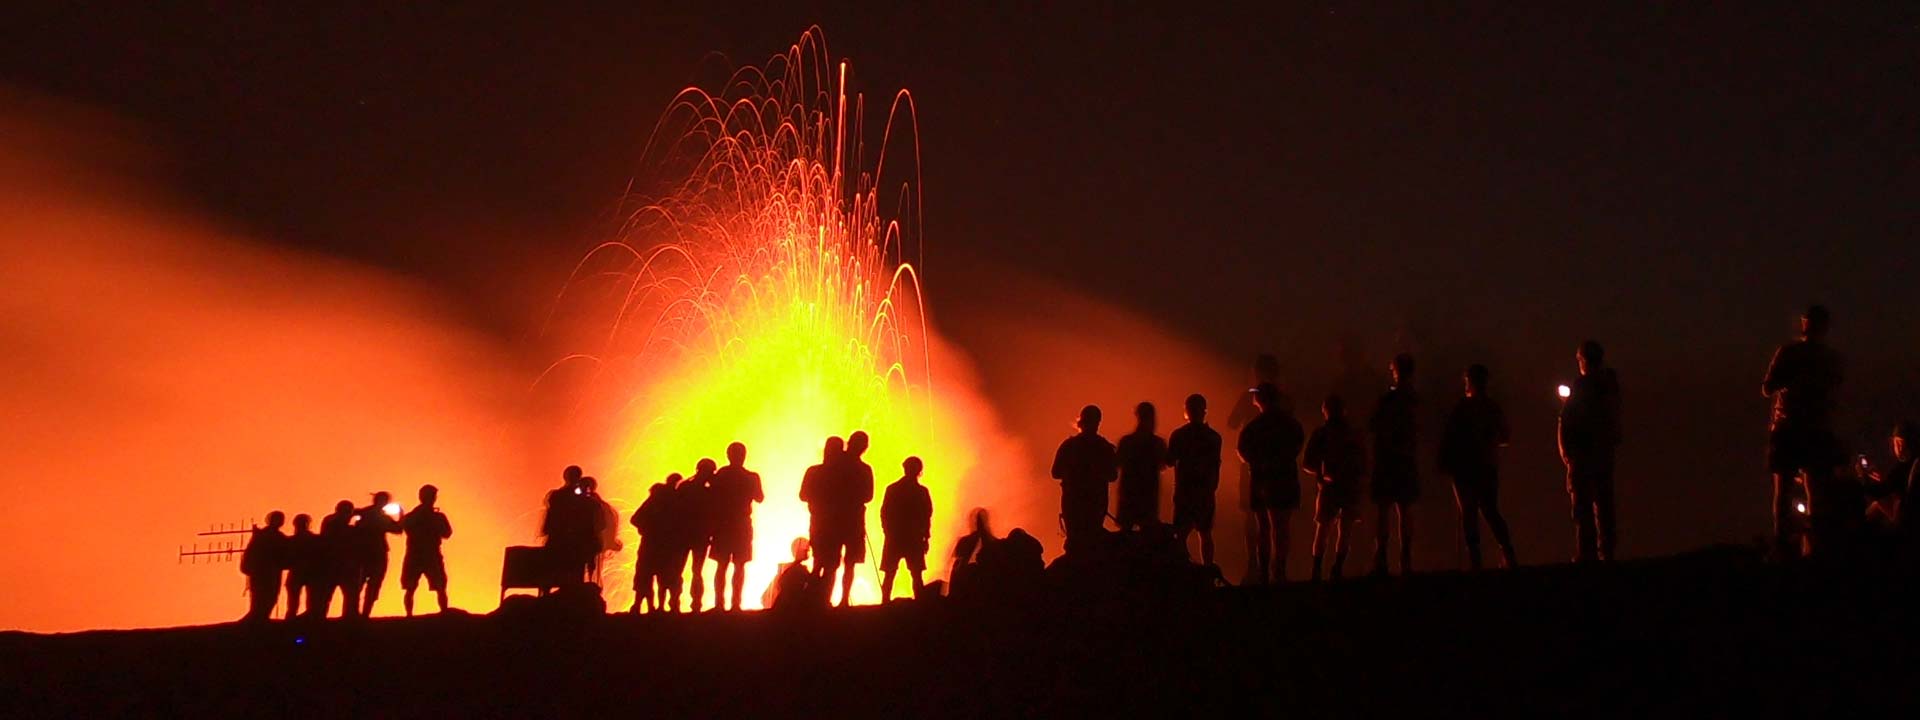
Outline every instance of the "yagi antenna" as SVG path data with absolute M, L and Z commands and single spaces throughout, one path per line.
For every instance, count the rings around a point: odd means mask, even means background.
M 210 563 L 229 562 L 233 560 L 234 556 L 244 552 L 246 548 L 246 539 L 218 539 L 236 536 L 247 536 L 251 534 L 255 525 L 254 520 L 250 518 L 244 523 L 210 524 L 207 531 L 196 533 L 196 537 L 217 538 L 178 546 L 177 564 L 197 564 L 201 558 L 206 558 Z

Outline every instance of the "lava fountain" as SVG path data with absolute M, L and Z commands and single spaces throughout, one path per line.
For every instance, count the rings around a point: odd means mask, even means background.
M 749 447 L 748 467 L 762 474 L 767 500 L 755 509 L 754 561 L 748 565 L 746 605 L 754 607 L 794 538 L 807 535 L 807 512 L 797 493 L 804 469 L 819 462 L 824 439 L 865 429 L 874 440 L 866 460 L 876 469 L 876 499 L 867 509 L 871 552 L 856 581 L 855 602 L 878 600 L 879 499 L 907 456 L 922 456 L 936 509 L 934 556 L 950 544 L 961 483 L 976 459 L 971 417 L 934 393 L 936 375 L 919 281 L 919 178 L 911 96 L 902 89 L 891 100 L 874 165 L 863 168 L 862 98 L 846 94 L 847 63 L 833 64 L 817 27 L 761 67 L 741 67 L 719 90 L 683 89 L 662 117 L 645 154 L 648 173 L 677 178 L 661 195 L 638 199 L 618 236 L 585 255 L 562 294 L 598 295 L 612 320 L 602 325 L 601 350 L 566 359 L 596 366 L 587 404 L 603 403 L 611 473 L 600 472 L 605 495 L 625 514 L 671 471 L 689 474 L 702 457 L 724 462 L 724 448 L 736 439 Z M 623 609 L 630 600 L 634 536 L 623 522 L 626 551 L 605 581 L 611 606 Z M 887 146 L 913 135 L 911 174 L 890 183 Z

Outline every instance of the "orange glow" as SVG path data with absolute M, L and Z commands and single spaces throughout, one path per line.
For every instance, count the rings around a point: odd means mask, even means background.
M 582 260 L 565 294 L 586 293 L 595 278 L 618 277 L 610 295 L 619 299 L 604 350 L 587 355 L 602 369 L 594 393 L 619 405 L 608 414 L 608 460 L 614 471 L 600 479 L 604 493 L 625 511 L 645 497 L 649 487 L 673 471 L 688 474 L 702 457 L 724 462 L 724 447 L 737 439 L 749 447 L 748 466 L 762 474 L 768 499 L 755 510 L 755 562 L 748 566 L 747 606 L 755 606 L 794 537 L 806 535 L 808 515 L 796 495 L 804 469 L 820 461 L 823 439 L 865 429 L 871 436 L 877 494 L 867 510 L 872 553 L 856 579 L 856 602 L 879 599 L 872 567 L 878 560 L 880 499 L 909 454 L 922 457 L 937 513 L 932 548 L 949 546 L 961 482 L 976 461 L 971 415 L 934 392 L 935 371 L 916 270 L 918 178 L 886 185 L 886 150 L 896 117 L 911 120 L 911 99 L 904 91 L 896 96 L 872 171 L 858 167 L 860 98 L 846 96 L 846 63 L 831 72 L 824 42 L 815 30 L 761 68 L 741 68 L 718 95 L 694 87 L 682 92 L 662 120 L 651 156 L 663 168 L 691 168 L 673 190 L 635 210 L 622 237 L 599 247 Z M 610 605 L 623 609 L 630 601 L 632 553 L 627 552 L 606 583 Z M 625 548 L 635 548 L 631 527 L 623 527 Z

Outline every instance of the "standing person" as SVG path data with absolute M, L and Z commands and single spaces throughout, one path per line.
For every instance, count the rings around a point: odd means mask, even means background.
M 541 528 L 549 556 L 557 566 L 570 569 L 570 577 L 576 582 L 585 578 L 598 547 L 597 513 L 591 503 L 586 500 L 582 469 L 578 466 L 568 466 L 563 471 L 563 484 L 547 493 L 545 501 L 546 509 Z
M 929 546 L 933 508 L 929 490 L 919 481 L 923 471 L 923 461 L 917 457 L 908 457 L 902 464 L 903 476 L 887 487 L 880 512 L 884 536 L 882 567 L 884 574 L 881 589 L 883 603 L 890 601 L 898 567 L 903 561 L 910 572 L 915 600 L 920 599 L 924 588 L 924 574 Z
M 1509 444 L 1509 429 L 1501 407 L 1486 394 L 1489 373 L 1485 365 L 1475 364 L 1464 373 L 1464 396 L 1448 415 L 1440 447 L 1440 470 L 1452 476 L 1470 568 L 1476 570 L 1482 567 L 1480 548 L 1479 523 L 1483 516 L 1501 550 L 1503 567 L 1513 568 L 1518 565 L 1507 525 L 1498 507 L 1498 449 Z
M 1057 450 L 1050 475 L 1061 483 L 1061 517 L 1066 536 L 1067 552 L 1071 553 L 1102 530 L 1102 525 L 1109 503 L 1108 486 L 1117 479 L 1117 461 L 1115 446 L 1098 433 L 1102 415 L 1098 406 L 1086 405 L 1081 411 L 1076 422 L 1078 433 L 1063 441 Z
M 727 449 L 728 465 L 718 470 L 711 482 L 713 516 L 712 557 L 716 564 L 715 579 L 716 609 L 739 611 L 745 577 L 744 565 L 753 559 L 753 504 L 763 502 L 765 498 L 761 476 L 743 467 L 747 449 L 743 443 L 733 442 Z M 732 571 L 731 584 L 731 604 L 728 603 L 729 573 L 730 567 Z
M 1793 524 L 1793 488 L 1803 472 L 1809 529 L 1804 546 L 1811 549 L 1833 540 L 1834 527 L 1845 522 L 1832 511 L 1835 494 L 1834 468 L 1842 462 L 1838 440 L 1833 431 L 1834 400 L 1842 380 L 1843 357 L 1825 343 L 1831 321 L 1827 308 L 1812 304 L 1800 318 L 1800 339 L 1777 348 L 1763 380 L 1762 393 L 1772 400 L 1768 454 L 1773 483 L 1774 550 L 1778 556 L 1790 556 L 1788 535 Z
M 1166 464 L 1167 442 L 1157 435 L 1157 411 L 1150 402 L 1141 402 L 1135 408 L 1136 426 L 1134 431 L 1120 438 L 1115 452 L 1119 469 L 1119 499 L 1116 520 L 1121 530 L 1146 529 L 1159 524 L 1160 475 Z
M 1418 427 L 1419 399 L 1414 387 L 1414 357 L 1402 352 L 1389 363 L 1390 387 L 1380 398 L 1367 424 L 1373 440 L 1370 496 L 1377 510 L 1372 573 L 1377 576 L 1388 575 L 1388 549 L 1393 529 L 1398 527 L 1401 574 L 1412 573 L 1414 524 L 1411 507 L 1419 497 Z
M 1865 495 L 1875 503 L 1869 515 L 1876 515 L 1900 546 L 1910 550 L 1920 530 L 1920 499 L 1915 496 L 1920 490 L 1920 462 L 1916 462 L 1915 447 L 1915 426 L 1909 422 L 1899 422 L 1893 429 L 1889 439 L 1893 462 L 1888 468 L 1870 468 L 1867 473 L 1869 481 L 1863 489 Z
M 1243 532 L 1246 551 L 1247 568 L 1242 582 L 1250 581 L 1265 572 L 1259 560 L 1263 547 L 1270 547 L 1271 541 L 1259 531 L 1268 522 L 1265 511 L 1253 509 L 1254 494 L 1250 467 L 1242 459 L 1238 464 L 1239 507 L 1243 515 Z M 1255 390 L 1262 384 L 1273 384 L 1277 389 L 1279 381 L 1279 360 L 1273 354 L 1261 354 L 1256 356 L 1250 367 L 1250 383 L 1246 392 L 1239 394 L 1226 420 L 1230 430 L 1240 431 L 1260 413 L 1254 402 Z M 1291 408 L 1290 400 L 1282 397 L 1281 402 Z
M 1327 545 L 1333 542 L 1334 556 L 1329 575 L 1334 581 L 1342 578 L 1365 467 L 1365 449 L 1358 432 L 1346 420 L 1343 399 L 1338 394 L 1327 396 L 1322 406 L 1324 424 L 1313 432 L 1306 445 L 1302 464 L 1306 472 L 1318 480 L 1315 514 L 1315 533 L 1312 549 L 1312 580 L 1319 581 Z
M 639 613 L 644 605 L 654 612 L 662 612 L 666 607 L 666 585 L 662 578 L 661 570 L 667 563 L 673 541 L 669 536 L 664 515 L 670 511 L 672 485 L 680 480 L 679 474 L 670 474 L 664 482 L 654 484 L 649 491 L 648 497 L 632 514 L 630 522 L 640 537 L 633 580 L 636 598 L 630 612 Z
M 1587 340 L 1579 348 L 1575 356 L 1580 376 L 1570 387 L 1561 409 L 1557 435 L 1560 456 L 1567 470 L 1567 485 L 1576 531 L 1577 563 L 1609 561 L 1615 558 L 1616 530 L 1614 495 L 1614 471 L 1616 450 L 1622 439 L 1621 392 L 1615 371 L 1604 364 L 1604 349 L 1597 341 Z
M 425 577 L 431 590 L 436 593 L 440 612 L 448 611 L 447 576 L 441 544 L 453 534 L 450 522 L 437 506 L 437 487 L 428 483 L 418 490 L 419 505 L 405 515 L 401 523 L 406 539 L 402 571 L 403 603 L 406 615 L 410 617 L 414 615 L 414 597 L 421 578 Z
M 717 463 L 710 458 L 703 458 L 697 463 L 695 474 L 687 478 L 677 486 L 674 501 L 676 516 L 675 520 L 681 533 L 681 544 L 690 562 L 685 563 L 689 569 L 691 584 L 689 590 L 693 612 L 698 613 L 704 611 L 705 591 L 705 567 L 713 536 L 711 484 L 717 470 Z
M 307 610 L 311 617 L 322 620 L 327 616 L 335 591 L 340 591 L 343 597 L 341 618 L 353 618 L 358 614 L 360 588 L 357 537 L 352 525 L 354 517 L 354 507 L 351 501 L 342 499 L 336 504 L 334 512 L 321 521 L 320 544 L 323 568 L 318 603 L 310 596 Z
M 1273 383 L 1264 383 L 1253 389 L 1254 404 L 1260 413 L 1242 429 L 1237 442 L 1237 453 L 1251 471 L 1250 501 L 1256 512 L 1258 542 L 1256 571 L 1253 580 L 1259 584 L 1284 581 L 1290 546 L 1290 515 L 1300 505 L 1301 495 L 1296 463 L 1305 441 L 1305 433 Z
M 1204 564 L 1211 566 L 1215 564 L 1213 529 L 1221 463 L 1222 441 L 1221 435 L 1206 424 L 1207 401 L 1201 394 L 1192 394 L 1184 401 L 1187 424 L 1175 430 L 1169 438 L 1167 450 L 1167 464 L 1174 469 L 1174 528 L 1183 548 L 1188 548 L 1188 536 L 1197 530 L 1201 540 L 1201 556 Z
M 362 582 L 360 615 L 370 617 L 383 585 L 389 563 L 390 551 L 387 534 L 401 534 L 398 505 L 392 505 L 391 495 L 385 491 L 373 493 L 371 505 L 359 510 L 354 527 L 358 538 L 360 572 L 357 577 Z
M 841 594 L 837 607 L 845 607 L 850 604 L 850 595 L 858 564 L 865 562 L 867 551 L 867 537 L 865 529 L 866 507 L 875 497 L 876 484 L 871 466 L 864 462 L 863 457 L 870 445 L 869 436 L 863 431 L 856 431 L 848 436 L 846 448 L 840 467 L 830 475 L 839 488 L 832 493 L 833 501 L 840 506 L 831 514 L 839 525 L 833 535 L 844 543 L 840 556 L 844 563 L 840 584 Z M 831 591 L 831 583 L 826 588 Z
M 295 516 L 292 522 L 293 532 L 287 543 L 287 573 L 285 586 L 287 595 L 286 619 L 300 618 L 303 592 L 309 605 L 313 602 L 324 571 L 324 556 L 319 536 L 312 532 L 312 516 L 303 513 Z
M 271 619 L 272 612 L 278 604 L 283 572 L 288 562 L 288 537 L 280 530 L 286 521 L 283 511 L 275 510 L 267 515 L 265 527 L 255 526 L 242 553 L 240 569 L 247 579 L 249 609 L 242 622 L 263 623 Z
M 839 489 L 834 476 L 842 464 L 842 457 L 845 453 L 845 440 L 836 436 L 825 441 L 821 463 L 810 467 L 804 473 L 799 493 L 800 499 L 808 506 L 809 516 L 808 545 L 813 562 L 813 572 L 828 583 L 838 569 L 845 542 L 835 534 L 844 523 L 838 522 L 834 515 L 840 506 L 833 498 Z
M 618 512 L 597 491 L 597 478 L 586 475 L 580 479 L 581 497 L 593 522 L 594 534 L 594 551 L 590 556 L 587 569 L 587 580 L 596 584 L 601 583 L 601 568 L 608 554 L 617 554 L 623 546 L 618 534 Z

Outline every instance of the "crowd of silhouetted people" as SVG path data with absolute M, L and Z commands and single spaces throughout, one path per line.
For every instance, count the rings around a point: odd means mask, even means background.
M 286 598 L 284 618 L 326 618 L 336 594 L 341 597 L 340 618 L 369 617 L 379 597 L 389 569 L 389 535 L 404 534 L 405 544 L 401 575 L 406 614 L 413 615 L 415 593 L 422 577 L 437 596 L 440 610 L 448 610 L 447 575 L 440 544 L 452 535 L 451 524 L 437 506 L 438 488 L 425 484 L 418 491 L 419 504 L 406 512 L 384 491 L 373 493 L 369 505 L 357 508 L 350 500 L 340 500 L 332 513 L 321 520 L 319 532 L 313 532 L 311 515 L 299 514 L 292 519 L 293 534 L 284 534 L 285 512 L 276 510 L 268 514 L 266 526 L 253 528 L 241 558 L 241 573 L 246 577 L 250 605 L 244 621 L 261 623 L 271 618 L 284 587 Z
M 1014 594 L 1044 585 L 1049 571 L 1076 579 L 1096 578 L 1115 563 L 1160 568 L 1158 576 L 1199 586 L 1227 584 L 1215 561 L 1214 530 L 1226 440 L 1208 422 L 1208 398 L 1194 393 L 1183 402 L 1185 423 L 1162 438 L 1155 405 L 1143 401 L 1134 408 L 1135 427 L 1115 443 L 1101 435 L 1102 410 L 1088 404 L 1055 454 L 1050 473 L 1059 484 L 1064 554 L 1049 568 L 1042 543 L 1022 528 L 995 536 L 984 509 L 975 509 L 955 547 L 945 583 L 929 584 L 925 576 L 934 513 L 920 457 L 908 457 L 881 499 L 881 596 L 888 602 L 904 564 L 916 599 L 928 593 L 958 597 Z M 1320 400 L 1318 424 L 1309 433 L 1281 389 L 1277 359 L 1263 354 L 1253 364 L 1254 383 L 1229 416 L 1251 533 L 1249 584 L 1284 582 L 1293 514 L 1312 497 L 1311 581 L 1342 579 L 1362 503 L 1371 502 L 1376 519 L 1370 574 L 1386 575 L 1395 554 L 1402 574 L 1414 569 L 1412 508 L 1423 496 L 1421 399 L 1414 389 L 1415 358 L 1403 352 L 1387 361 L 1388 383 L 1363 416 L 1339 393 Z M 1849 458 L 1832 425 L 1843 361 L 1825 341 L 1831 317 L 1817 304 L 1803 313 L 1800 338 L 1777 349 L 1761 385 L 1772 404 L 1766 461 L 1774 479 L 1772 554 L 1785 558 L 1857 547 L 1920 544 L 1920 524 L 1901 508 L 1919 487 L 1911 423 L 1898 424 L 1890 437 L 1892 463 L 1879 469 L 1862 454 Z M 253 598 L 248 620 L 266 620 L 284 583 L 288 616 L 324 617 L 337 591 L 346 617 L 370 614 L 385 578 L 390 533 L 407 536 L 402 581 L 409 616 L 419 578 L 425 577 L 446 610 L 446 574 L 439 544 L 452 533 L 431 485 L 420 488 L 420 504 L 404 514 L 382 491 L 364 508 L 343 500 L 314 533 L 308 515 L 296 516 L 293 536 L 281 534 L 282 512 L 254 531 L 241 563 Z M 700 612 L 706 608 L 707 564 L 713 562 L 714 610 L 739 611 L 754 544 L 753 506 L 766 500 L 761 476 L 746 467 L 747 447 L 737 441 L 726 448 L 726 466 L 702 458 L 691 475 L 672 474 L 653 486 L 628 520 L 637 533 L 631 612 Z M 820 463 L 805 470 L 798 496 L 811 515 L 807 537 L 796 538 L 761 602 L 771 609 L 848 605 L 856 570 L 873 549 L 865 518 L 877 491 L 866 432 L 826 440 Z M 1586 341 L 1574 353 L 1579 378 L 1562 388 L 1556 435 L 1573 522 L 1577 564 L 1616 558 L 1615 455 L 1623 440 L 1622 387 L 1599 342 Z M 1450 480 L 1468 570 L 1483 568 L 1481 525 L 1491 533 L 1502 568 L 1520 564 L 1500 503 L 1501 450 L 1511 435 L 1506 415 L 1488 391 L 1494 374 L 1483 364 L 1460 369 L 1459 393 L 1443 418 L 1430 466 Z M 579 467 L 568 467 L 561 486 L 548 493 L 541 532 L 560 583 L 599 583 L 604 559 L 619 553 L 618 514 Z M 1173 469 L 1170 522 L 1160 506 L 1163 473 Z

